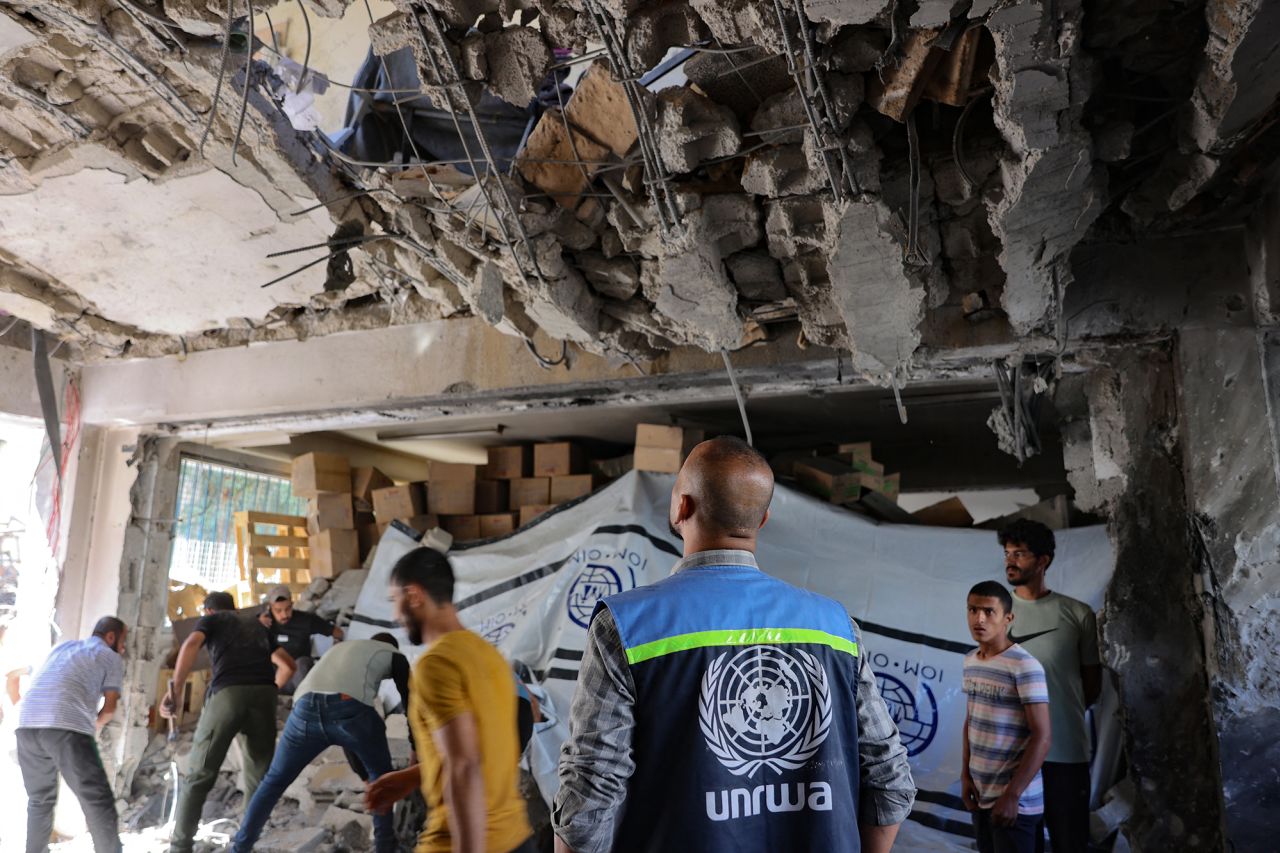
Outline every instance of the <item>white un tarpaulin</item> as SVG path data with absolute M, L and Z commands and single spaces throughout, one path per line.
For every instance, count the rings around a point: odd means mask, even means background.
M 969 850 L 969 818 L 960 803 L 961 732 L 966 712 L 961 677 L 963 655 L 974 646 L 967 629 L 965 602 L 968 589 L 982 579 L 1003 579 L 1003 558 L 994 532 L 877 523 L 781 486 L 774 496 L 771 519 L 761 533 L 757 557 L 764 572 L 841 601 L 861 626 L 863 643 L 909 755 L 920 797 L 895 850 Z M 555 764 L 563 737 L 590 616 L 600 597 L 666 578 L 680 557 L 680 544 L 667 525 L 672 476 L 633 472 L 594 495 L 547 514 L 531 526 L 502 539 L 456 548 L 449 554 L 458 580 L 455 597 L 463 623 L 495 644 L 508 659 L 528 666 L 546 697 L 547 722 L 541 724 L 526 758 L 548 800 L 556 787 Z M 1049 573 L 1052 588 L 1100 608 L 1114 559 L 1102 527 L 1058 531 L 1057 556 Z M 392 564 L 417 543 L 392 526 L 382 540 L 348 635 L 363 638 L 394 626 L 386 585 Z M 1095 762 L 1095 775 L 1110 776 L 1116 749 L 1114 713 L 1096 722 L 1101 758 Z

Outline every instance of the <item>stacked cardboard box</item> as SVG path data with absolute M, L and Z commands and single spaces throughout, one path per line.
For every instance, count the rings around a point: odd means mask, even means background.
M 867 510 L 872 514 L 894 520 L 904 520 L 905 511 L 895 511 L 900 487 L 899 474 L 885 474 L 883 465 L 873 458 L 871 444 L 867 442 L 840 444 L 833 455 L 819 455 L 808 453 L 788 453 L 774 458 L 773 463 L 778 474 L 793 476 L 800 487 L 813 494 L 837 504 Z
M 352 488 L 352 471 L 346 458 L 338 454 L 316 452 L 301 455 L 294 460 L 291 469 L 291 483 L 294 494 L 309 498 L 307 522 L 309 568 L 312 578 L 333 577 L 348 569 L 360 567 L 361 555 Z
M 650 424 L 637 424 L 634 457 L 635 470 L 663 473 L 677 473 L 691 449 L 704 439 L 703 431 L 670 426 Z

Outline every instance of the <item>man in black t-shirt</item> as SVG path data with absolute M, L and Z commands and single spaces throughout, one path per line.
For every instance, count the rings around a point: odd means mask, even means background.
M 270 631 L 272 641 L 287 651 L 297 664 L 295 675 L 282 686 L 281 691 L 287 695 L 291 695 L 307 674 L 315 663 L 311 653 L 311 635 L 316 634 L 333 637 L 336 642 L 343 638 L 343 631 L 328 620 L 323 619 L 308 611 L 294 609 L 292 598 L 292 592 L 287 585 L 281 584 L 272 588 L 267 597 L 267 605 L 258 619 Z
M 239 737 L 244 764 L 245 803 L 249 801 L 271 762 L 276 740 L 276 697 L 278 689 L 293 675 L 296 666 L 288 653 L 251 614 L 238 615 L 230 593 L 214 592 L 205 597 L 204 614 L 179 650 L 172 681 L 160 709 L 161 716 L 172 717 L 201 647 L 207 647 L 213 669 L 206 700 L 195 731 L 189 770 L 177 804 L 170 853 L 190 853 L 200 815 L 233 738 Z

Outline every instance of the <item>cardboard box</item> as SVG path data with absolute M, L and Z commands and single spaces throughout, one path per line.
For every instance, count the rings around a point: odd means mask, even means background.
M 486 477 L 497 480 L 508 480 L 531 476 L 532 472 L 532 455 L 531 448 L 527 445 L 493 447 L 488 448 L 488 459 Z
M 452 535 L 456 541 L 467 541 L 481 538 L 479 522 L 479 516 L 473 515 L 457 515 L 440 518 L 440 526 Z
M 377 523 L 377 535 L 379 539 L 391 525 L 393 520 L 410 529 L 420 534 L 422 534 L 441 525 L 439 518 L 433 514 L 426 514 L 409 518 L 400 518 Z
M 352 467 L 351 472 L 351 491 L 354 498 L 360 501 L 371 504 L 373 491 L 394 486 L 394 481 L 375 467 Z
M 550 486 L 549 503 L 554 504 L 560 504 L 590 494 L 595 486 L 595 477 L 591 474 L 559 476 L 550 478 Z
M 321 493 L 332 492 L 340 493 L 347 492 L 351 489 L 350 466 L 346 457 L 339 454 L 316 452 L 304 454 L 294 459 L 291 468 L 291 484 L 293 493 L 298 497 L 313 498 Z
M 971 527 L 973 523 L 973 518 L 959 497 L 954 496 L 916 511 L 912 514 L 916 520 L 925 525 L 945 527 Z
M 555 505 L 551 504 L 540 504 L 538 505 L 528 505 L 520 507 L 519 514 L 519 522 L 521 527 L 525 526 L 549 510 L 554 509 Z
M 451 482 L 462 481 L 474 482 L 477 478 L 477 470 L 479 466 L 471 464 L 439 462 L 434 460 L 429 463 L 429 482 L 440 482 L 447 481 Z
M 312 535 L 326 529 L 355 529 L 355 517 L 352 494 L 348 493 L 322 493 L 311 499 L 308 516 L 308 530 Z
M 475 485 L 475 514 L 483 514 L 505 513 L 509 507 L 509 480 L 476 480 Z
M 509 507 L 513 512 L 527 505 L 545 505 L 550 503 L 550 477 L 533 477 L 510 480 Z
M 869 480 L 878 485 L 880 480 L 855 470 L 844 462 L 823 457 L 796 463 L 794 469 L 796 479 L 806 491 L 835 503 L 842 504 L 858 500 L 861 496 L 865 485 L 864 479 Z
M 411 483 L 373 491 L 373 502 L 375 514 L 379 522 L 385 523 L 396 518 L 409 518 L 423 514 L 426 510 L 426 503 L 422 483 Z
M 360 567 L 359 542 L 357 532 L 352 529 L 327 529 L 309 538 L 309 564 L 312 578 L 324 577 L 331 578 L 348 569 Z
M 475 513 L 476 501 L 476 480 L 436 480 L 429 483 L 427 490 L 427 512 L 439 515 L 470 515 Z
M 860 461 L 864 461 L 868 462 L 873 461 L 871 442 L 855 442 L 853 443 L 843 443 L 838 445 L 837 450 L 837 456 L 843 460 L 851 462 Z
M 896 502 L 900 494 L 900 473 L 894 473 L 881 477 L 879 487 L 877 490 L 887 497 Z
M 684 449 L 684 430 L 676 426 L 667 426 L 641 423 L 636 426 L 635 446 Z
M 513 532 L 518 525 L 518 513 L 496 513 L 494 514 L 482 514 L 478 516 L 479 522 L 479 534 L 481 538 L 492 538 L 507 535 Z
M 533 449 L 534 453 L 533 477 L 542 477 L 563 476 L 582 473 L 586 471 L 587 462 L 586 455 L 578 445 L 568 442 L 536 444 Z
M 682 465 L 684 454 L 680 448 L 669 448 L 637 446 L 634 453 L 634 469 L 638 471 L 648 471 L 664 473 L 677 473 Z

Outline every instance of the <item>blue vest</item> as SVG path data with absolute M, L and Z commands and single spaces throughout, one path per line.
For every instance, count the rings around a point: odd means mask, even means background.
M 635 684 L 634 773 L 629 781 L 624 813 L 612 847 L 614 851 L 741 853 L 752 851 L 858 851 L 858 735 L 855 705 L 858 659 L 849 616 L 841 604 L 777 580 L 751 566 L 691 566 L 664 580 L 602 600 L 616 622 Z

